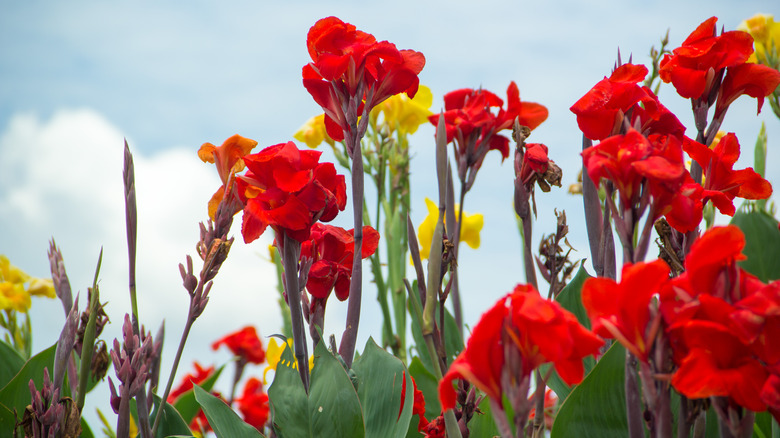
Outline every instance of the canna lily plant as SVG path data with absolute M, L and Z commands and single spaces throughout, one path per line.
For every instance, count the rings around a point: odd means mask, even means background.
M 552 158 L 571 152 L 560 146 L 526 141 L 548 117 L 548 107 L 520 99 L 520 86 L 510 81 L 505 99 L 487 89 L 465 87 L 444 94 L 436 115 L 433 90 L 419 83 L 427 58 L 419 51 L 399 48 L 334 16 L 314 22 L 304 41 L 310 60 L 301 68 L 302 86 L 324 112 L 307 120 L 291 141 L 257 148 L 258 142 L 236 134 L 218 146 L 205 142 L 197 152 L 201 160 L 215 165 L 222 184 L 212 196 L 204 192 L 204 217 L 195 245 L 199 270 L 189 254 L 178 267 L 189 301 L 187 321 L 167 376 L 161 368 L 165 330 L 147 331 L 137 308 L 135 269 L 137 222 L 134 163 L 127 143 L 123 173 L 129 265 L 130 311 L 122 312 L 99 299 L 100 259 L 85 302 L 73 295 L 61 250 L 52 242 L 49 254 L 52 280 L 31 278 L 0 255 L 0 418 L 0 431 L 16 437 L 95 436 L 96 429 L 83 419 L 84 398 L 109 373 L 110 396 L 100 414 L 105 434 L 114 437 L 492 437 L 780 437 L 780 231 L 771 198 L 765 132 L 759 134 L 753 168 L 737 163 L 744 145 L 734 133 L 718 133 L 732 103 L 744 96 L 756 99 L 759 113 L 766 99 L 778 114 L 777 22 L 759 15 L 747 21 L 743 30 L 718 31 L 716 16 L 705 20 L 676 48 L 651 51 L 650 67 L 622 59 L 578 99 L 573 95 L 570 110 L 582 135 L 581 193 L 586 222 L 570 228 L 564 212 L 556 212 L 555 231 L 533 246 L 538 197 L 562 185 L 563 171 Z M 227 365 L 196 361 L 184 376 L 178 367 L 192 327 L 205 310 L 233 244 L 253 245 L 269 229 L 275 239 L 269 255 L 277 267 L 283 327 L 229 327 L 203 342 L 232 355 L 233 378 L 227 390 L 218 389 L 218 379 Z M 487 299 L 483 315 L 471 326 L 463 320 L 461 296 L 490 292 L 465 289 L 458 276 L 484 276 L 459 259 L 461 241 L 477 250 L 481 235 L 498 232 L 485 215 L 464 213 L 465 194 L 480 191 L 475 178 L 491 149 L 513 161 L 514 180 L 507 180 L 523 246 L 516 287 L 495 301 Z M 35 294 L 61 300 L 66 320 L 58 343 L 34 355 L 30 352 L 31 320 L 25 316 Z M 435 150 L 436 187 L 423 187 L 425 208 L 411 188 L 412 136 L 426 123 L 435 125 L 435 138 L 421 141 Z M 381 334 L 357 346 L 364 292 L 374 295 L 381 311 Z M 685 126 L 657 97 L 663 83 L 691 102 L 694 126 Z M 324 325 L 327 302 L 333 298 L 348 302 L 341 335 Z M 566 248 L 569 231 L 588 235 L 591 271 Z M 123 322 L 121 339 L 99 339 L 110 313 Z M 354 211 L 351 230 L 331 225 L 350 199 Z M 340 169 L 315 148 L 328 143 Z M 410 217 L 415 208 L 427 216 L 417 228 Z M 372 282 L 362 281 L 363 264 L 368 264 Z M 231 230 L 241 234 L 243 243 L 235 243 Z

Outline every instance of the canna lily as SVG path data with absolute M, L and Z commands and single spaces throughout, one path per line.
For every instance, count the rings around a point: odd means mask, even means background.
M 224 197 L 226 185 L 231 177 L 235 176 L 235 174 L 244 170 L 244 163 L 242 159 L 245 155 L 249 154 L 258 143 L 255 141 L 236 134 L 227 139 L 222 145 L 217 147 L 210 143 L 204 143 L 198 151 L 198 156 L 202 161 L 216 164 L 218 173 L 223 184 L 213 195 L 208 204 L 208 209 L 209 217 L 214 221 L 218 205 Z M 237 213 L 238 209 L 232 213 Z
M 247 326 L 240 330 L 230 334 L 216 341 L 211 346 L 213 350 L 217 350 L 220 346 L 225 345 L 234 355 L 238 356 L 249 363 L 260 364 L 265 361 L 265 352 L 263 348 L 262 342 L 257 335 L 256 329 L 252 326 Z
M 27 312 L 31 306 L 31 296 L 44 296 L 50 298 L 56 297 L 52 279 L 33 278 L 17 267 L 11 264 L 9 259 L 5 255 L 0 255 L 0 310 L 14 310 L 20 312 Z
M 765 199 L 772 195 L 772 185 L 752 169 L 732 170 L 740 155 L 740 146 L 736 137 L 733 133 L 728 133 L 719 141 L 711 149 L 699 143 L 686 138 L 683 145 L 686 152 L 702 167 L 704 174 L 704 186 L 703 197 L 705 201 L 709 199 L 712 203 L 721 213 L 731 216 L 735 214 L 734 198 L 755 199 Z
M 678 48 L 674 49 L 672 54 L 668 54 L 661 60 L 659 73 L 662 80 L 667 83 L 671 82 L 679 94 L 685 98 L 697 99 L 701 98 L 713 100 L 709 97 L 718 78 L 722 76 L 724 69 L 736 66 L 745 63 L 753 51 L 753 40 L 748 33 L 740 31 L 730 31 L 717 35 L 716 23 L 718 17 L 712 17 L 699 25 Z
M 605 78 L 598 83 L 573 105 L 570 109 L 577 117 L 578 126 L 585 136 L 592 140 L 602 140 L 608 137 L 622 132 L 624 125 L 624 116 L 631 114 L 630 126 L 639 126 L 639 130 L 645 134 L 658 133 L 682 135 L 685 129 L 678 119 L 661 104 L 653 92 L 648 88 L 637 84 L 644 79 L 648 72 L 644 65 L 624 64 L 615 69 L 609 78 Z
M 420 255 L 421 259 L 427 259 L 430 253 L 430 247 L 439 212 L 438 207 L 432 200 L 426 197 L 425 200 L 428 214 L 418 228 L 418 238 L 420 245 Z M 460 241 L 464 242 L 474 249 L 480 248 L 480 232 L 484 224 L 484 219 L 483 215 L 478 213 L 472 214 L 468 214 L 463 212 L 463 225 L 461 226 Z M 459 214 L 459 205 L 455 206 L 455 216 L 457 221 Z
M 374 36 L 356 29 L 354 25 L 344 22 L 336 17 L 327 17 L 316 22 L 307 35 L 307 46 L 312 62 L 302 68 L 303 85 L 325 112 L 325 123 L 328 134 L 336 141 L 343 141 L 347 132 L 353 137 L 353 125 L 364 111 L 368 112 L 389 97 L 403 92 L 413 98 L 419 85 L 418 76 L 425 64 L 425 59 L 422 53 L 411 50 L 398 50 L 395 45 L 387 41 L 378 42 Z M 351 105 L 347 114 L 343 109 Z
M 238 179 L 239 195 L 245 203 L 242 228 L 242 234 L 246 243 L 256 240 L 269 225 L 279 234 L 283 233 L 300 242 L 308 239 L 311 227 L 317 220 L 326 222 L 335 218 L 337 213 L 346 207 L 346 187 L 344 175 L 338 175 L 332 163 L 319 163 L 321 152 L 310 150 L 300 150 L 291 142 L 269 146 L 258 153 L 248 155 L 243 158 L 249 171 Z
M 311 118 L 292 136 L 297 140 L 303 142 L 310 148 L 315 148 L 320 145 L 323 141 L 327 143 L 331 146 L 335 144 L 334 140 L 327 134 L 325 126 L 325 114 L 321 114 Z
M 241 397 L 236 399 L 238 405 L 238 409 L 241 413 L 244 421 L 262 432 L 268 419 L 270 410 L 268 396 L 263 389 L 263 384 L 259 379 L 252 377 L 246 381 Z
M 301 253 L 301 258 L 309 258 L 313 260 L 306 285 L 308 291 L 315 299 L 326 300 L 334 289 L 337 297 L 340 301 L 346 300 L 349 294 L 354 253 L 354 230 L 346 230 L 342 228 L 318 223 L 314 223 L 309 240 L 302 242 Z M 370 257 L 377 250 L 380 234 L 370 226 L 364 226 L 361 253 L 362 258 Z
M 662 285 L 668 280 L 670 269 L 661 259 L 650 263 L 624 264 L 620 282 L 607 278 L 588 278 L 582 286 L 582 301 L 591 321 L 593 332 L 605 338 L 616 338 L 629 352 L 646 363 L 658 326 L 652 327 L 650 303 Z
M 278 344 L 275 338 L 271 338 L 268 343 L 268 347 L 266 353 L 266 359 L 267 365 L 264 369 L 263 376 L 263 384 L 267 384 L 267 375 L 268 371 L 276 371 L 279 365 L 291 367 L 297 370 L 297 361 L 293 360 L 291 364 L 282 360 L 282 353 L 288 348 L 293 351 L 293 339 L 287 339 L 286 343 Z M 313 370 L 314 361 L 314 357 L 313 355 L 309 357 L 309 370 Z
M 757 14 L 739 24 L 737 29 L 748 32 L 754 39 L 755 52 L 747 62 L 755 62 L 772 67 L 776 69 L 780 67 L 778 63 L 780 52 L 780 22 L 775 22 L 772 15 L 764 14 Z
M 562 379 L 570 385 L 582 381 L 584 372 L 582 357 L 597 354 L 603 343 L 597 336 L 580 325 L 575 316 L 560 306 L 557 302 L 546 300 L 531 285 L 518 285 L 511 293 L 502 298 L 481 317 L 474 329 L 466 347 L 451 365 L 439 385 L 439 396 L 444 410 L 455 406 L 455 393 L 451 382 L 457 378 L 465 378 L 498 403 L 502 403 L 503 386 L 506 382 L 502 378 L 507 372 L 514 384 L 529 378 L 532 371 L 543 363 L 551 362 Z M 519 363 L 506 357 L 507 353 L 519 356 Z M 511 363 L 513 368 L 508 370 L 503 369 Z

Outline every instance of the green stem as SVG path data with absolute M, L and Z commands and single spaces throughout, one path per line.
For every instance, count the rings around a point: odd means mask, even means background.
M 192 298 L 191 300 L 190 311 L 179 343 L 177 351 L 167 383 L 166 388 L 161 399 L 160 404 L 157 409 L 158 414 L 156 416 L 152 430 L 152 436 L 156 436 L 156 432 L 159 425 L 160 419 L 164 415 L 160 415 L 170 393 L 181 358 L 186 341 L 192 326 L 195 320 L 193 316 L 193 311 Z
M 85 329 L 82 345 L 82 350 L 79 377 L 79 383 L 77 399 L 77 406 L 80 413 L 83 410 L 90 374 L 92 358 L 94 347 L 97 317 L 99 302 L 99 293 L 97 287 L 92 290 L 92 294 L 89 306 L 90 313 L 87 325 Z

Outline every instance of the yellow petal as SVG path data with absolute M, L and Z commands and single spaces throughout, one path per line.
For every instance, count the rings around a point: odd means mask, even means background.
M 333 140 L 327 135 L 324 119 L 324 114 L 319 115 L 311 118 L 292 136 L 297 140 L 304 143 L 311 148 L 315 148 L 325 141 L 330 145 L 334 144 Z
M 31 282 L 29 287 L 27 291 L 30 295 L 41 296 L 45 296 L 49 298 L 56 298 L 56 294 L 53 283 L 52 279 L 46 279 L 34 278 Z
M 24 289 L 22 284 L 5 281 L 5 282 L 0 283 L 0 310 L 13 310 L 24 313 L 30 308 L 31 304 L 30 296 Z

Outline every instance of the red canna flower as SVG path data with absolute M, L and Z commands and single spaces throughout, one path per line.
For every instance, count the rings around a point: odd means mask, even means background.
M 578 126 L 585 136 L 592 140 L 601 140 L 621 132 L 624 126 L 624 117 L 630 114 L 629 126 L 636 126 L 638 120 L 639 130 L 644 133 L 660 133 L 682 135 L 685 129 L 678 119 L 661 104 L 653 92 L 648 88 L 637 85 L 649 73 L 645 65 L 623 64 L 615 69 L 609 78 L 605 78 L 598 83 L 569 109 L 576 114 Z
M 247 173 L 238 180 L 239 194 L 245 202 L 242 230 L 246 244 L 256 239 L 270 226 L 278 233 L 285 233 L 294 240 L 303 241 L 308 239 L 311 226 L 317 221 L 329 221 L 335 218 L 338 212 L 344 209 L 346 204 L 346 186 L 344 176 L 337 174 L 333 163 L 319 163 L 321 152 L 312 150 L 300 150 L 291 142 L 269 146 L 258 153 L 245 156 L 244 161 L 248 169 Z
M 771 368 L 772 373 L 767 380 L 762 388 L 761 395 L 761 400 L 768 405 L 768 410 L 773 416 L 776 421 L 780 422 L 780 366 L 776 366 Z
M 212 344 L 212 349 L 216 350 L 222 345 L 227 346 L 233 354 L 238 356 L 250 363 L 259 364 L 265 362 L 265 353 L 262 342 L 257 335 L 256 329 L 252 326 L 247 326 L 240 330 L 222 338 Z
M 689 321 L 677 329 L 688 352 L 679 364 L 679 368 L 672 377 L 672 385 L 681 393 L 690 398 L 704 398 L 712 396 L 729 396 L 735 403 L 754 411 L 766 411 L 766 405 L 761 399 L 760 394 L 768 375 L 766 369 L 751 355 L 748 347 L 744 344 L 726 327 L 715 322 L 701 320 Z
M 664 261 L 658 260 L 648 263 L 624 264 L 620 284 L 609 278 L 588 278 L 582 286 L 582 301 L 592 323 L 592 331 L 605 338 L 615 338 L 629 351 L 642 361 L 647 361 L 651 346 L 658 328 L 657 323 L 651 324 L 651 315 L 650 304 L 653 297 L 668 279 L 670 270 Z
M 561 307 L 557 302 L 546 300 L 530 285 L 518 285 L 513 292 L 498 301 L 495 306 L 483 315 L 475 327 L 465 349 L 452 364 L 439 385 L 439 394 L 443 409 L 453 408 L 456 402 L 452 381 L 457 378 L 465 378 L 499 403 L 503 394 L 502 375 L 506 371 L 518 382 L 528 378 L 533 370 L 545 362 L 552 362 L 561 378 L 569 384 L 578 383 L 583 377 L 582 357 L 596 355 L 603 342 L 597 336 L 580 325 L 575 316 Z M 507 363 L 505 351 L 516 351 L 520 359 L 519 369 L 503 370 Z
M 168 396 L 168 403 L 173 404 L 179 396 L 193 388 L 193 383 L 200 385 L 213 374 L 215 370 L 214 365 L 204 369 L 198 362 L 194 362 L 195 373 L 185 375 L 181 380 L 180 385 L 173 389 Z
M 414 378 L 410 376 L 413 384 L 413 409 L 412 414 L 418 416 L 418 425 L 417 430 L 421 431 L 429 424 L 425 416 L 425 402 L 424 395 L 421 390 L 418 389 Z M 401 403 L 398 415 L 399 419 L 403 411 L 406 392 L 406 374 L 404 371 L 401 398 Z
M 268 395 L 264 392 L 261 380 L 251 377 L 247 381 L 244 387 L 242 397 L 235 399 L 238 404 L 238 408 L 242 415 L 245 422 L 251 425 L 262 432 L 268 420 L 269 414 L 269 400 Z
M 763 103 L 765 97 L 773 93 L 780 83 L 780 72 L 770 67 L 760 64 L 746 63 L 729 68 L 723 80 L 719 93 L 716 105 L 715 116 L 716 119 L 721 118 L 731 103 L 742 95 L 748 95 L 757 99 L 757 113 L 760 113 Z
M 733 170 L 733 167 L 740 155 L 740 146 L 734 133 L 728 133 L 711 149 L 693 140 L 685 139 L 683 146 L 686 152 L 702 167 L 704 174 L 704 187 L 703 196 L 704 200 L 711 200 L 712 204 L 723 214 L 733 216 L 736 210 L 732 200 L 737 197 L 748 199 L 765 199 L 772 195 L 772 185 L 752 169 Z
M 312 226 L 310 239 L 302 243 L 301 252 L 301 258 L 307 257 L 313 260 L 306 285 L 307 290 L 315 298 L 326 300 L 334 288 L 337 297 L 341 302 L 348 298 L 351 278 L 354 253 L 354 230 L 347 231 L 343 228 L 317 223 Z M 364 226 L 361 253 L 362 258 L 370 257 L 377 250 L 380 234 L 370 226 Z
M 346 132 L 353 132 L 351 124 L 357 122 L 357 116 L 367 112 L 390 96 L 404 92 L 411 98 L 415 95 L 419 84 L 418 76 L 426 63 L 422 53 L 411 50 L 398 50 L 395 45 L 386 41 L 377 42 L 375 36 L 356 29 L 354 25 L 344 22 L 336 17 L 327 17 L 316 22 L 307 35 L 307 48 L 312 62 L 303 67 L 303 85 L 325 112 L 325 122 L 328 135 L 336 141 L 344 140 Z M 345 113 L 347 102 L 352 102 L 352 115 Z
M 745 63 L 753 51 L 753 40 L 748 33 L 740 31 L 729 31 L 716 36 L 716 27 L 717 17 L 712 17 L 699 25 L 682 44 L 679 48 L 674 49 L 672 54 L 668 54 L 661 60 L 659 73 L 662 80 L 667 83 L 671 82 L 679 94 L 685 98 L 697 99 L 702 98 L 708 99 L 713 88 L 723 75 L 723 69 L 733 67 Z M 710 102 L 715 101 L 713 96 Z

